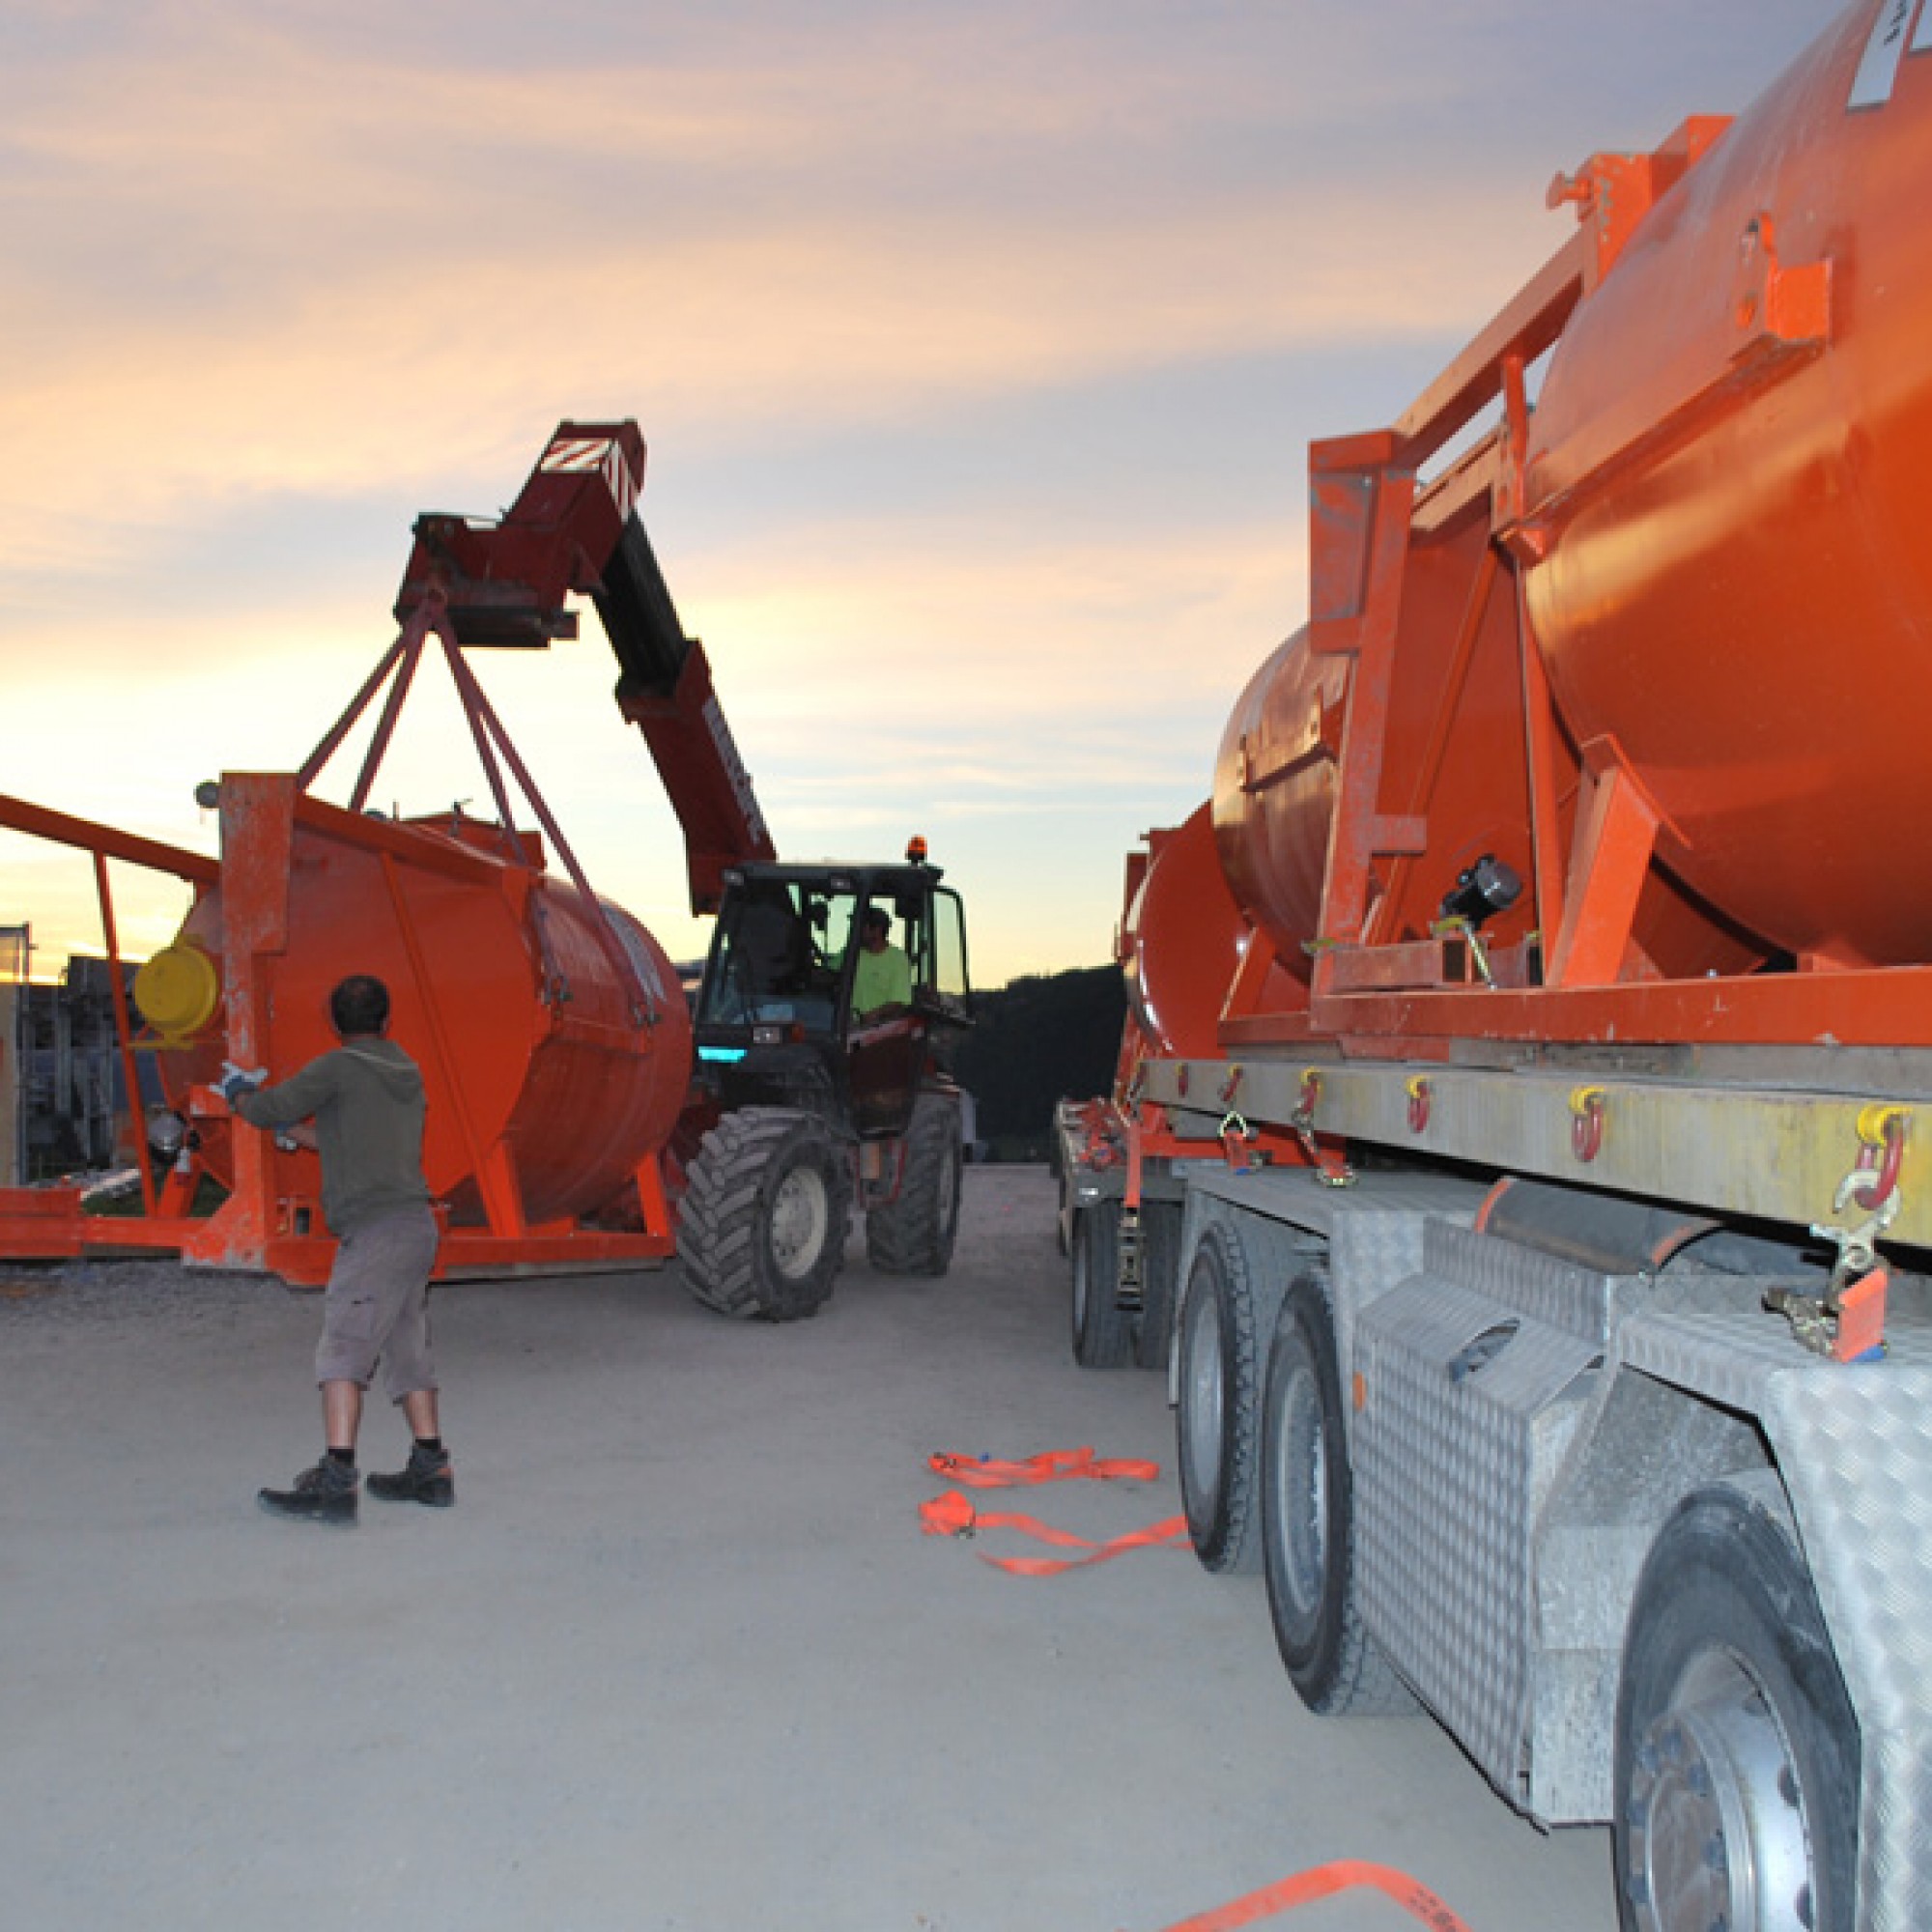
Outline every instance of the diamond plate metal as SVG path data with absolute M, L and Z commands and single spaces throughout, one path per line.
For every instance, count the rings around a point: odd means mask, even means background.
M 1485 1294 L 1514 1310 L 1574 1335 L 1599 1349 L 1606 1349 L 1616 1301 L 1613 1278 L 1507 1241 L 1492 1239 L 1440 1220 L 1429 1224 L 1424 1253 L 1425 1267 L 1475 1285 Z
M 1353 1358 L 1355 1325 L 1363 1308 L 1422 1266 L 1426 1230 L 1434 1220 L 1466 1229 L 1489 1190 L 1483 1185 L 1434 1175 L 1373 1172 L 1344 1189 L 1321 1184 L 1308 1169 L 1260 1169 L 1239 1173 L 1206 1164 L 1189 1175 L 1189 1195 L 1277 1223 L 1301 1236 L 1295 1266 L 1304 1266 L 1325 1238 L 1340 1366 L 1345 1378 Z M 1351 1435 L 1355 1419 L 1351 1408 L 1347 1419 Z
M 1803 1352 L 1780 1321 L 1758 1312 L 1750 1282 L 1723 1280 L 1724 1310 L 1682 1308 L 1686 1286 L 1605 1276 L 1468 1230 L 1483 1189 L 1432 1177 L 1365 1175 L 1356 1188 L 1330 1190 L 1300 1170 L 1235 1173 L 1208 1163 L 1189 1172 L 1183 1268 L 1208 1224 L 1238 1233 L 1272 1311 L 1288 1279 L 1325 1249 L 1345 1383 L 1359 1371 L 1369 1396 L 1351 1423 L 1362 1609 L 1384 1648 L 1504 1795 L 1534 1815 L 1561 1819 L 1605 1815 L 1617 1636 L 1637 1564 L 1667 1500 L 1724 1469 L 1711 1424 L 1747 1438 L 1757 1422 L 1784 1483 L 1861 1734 L 1860 1926 L 1866 1932 L 1925 1932 L 1932 1920 L 1932 1328 L 1894 1320 L 1888 1361 L 1847 1368 Z M 1706 1423 L 1689 1463 L 1672 1462 L 1667 1434 L 1623 1511 L 1558 1517 L 1548 1507 L 1597 1450 L 1593 1481 L 1613 1483 L 1621 1466 L 1600 1442 L 1617 1370 L 1641 1372 L 1657 1402 L 1676 1388 L 1695 1405 L 1669 1412 Z M 1479 1335 L 1508 1318 L 1520 1323 L 1510 1344 L 1476 1375 L 1452 1380 L 1449 1364 Z
M 1340 1221 L 1367 1213 L 1438 1214 L 1467 1224 L 1489 1190 L 1486 1185 L 1431 1174 L 1371 1171 L 1359 1175 L 1350 1186 L 1336 1187 L 1320 1182 L 1311 1169 L 1280 1167 L 1253 1168 L 1239 1172 L 1208 1162 L 1188 1170 L 1189 1189 L 1324 1236 L 1332 1236 Z
M 1887 1361 L 1841 1366 L 1801 1351 L 1776 1318 L 1680 1314 L 1634 1315 L 1617 1337 L 1624 1359 L 1655 1377 L 1759 1416 L 1775 1450 L 1861 1735 L 1861 1925 L 1870 1932 L 1922 1932 L 1932 1921 L 1932 1332 L 1896 1323 Z
M 1390 1657 L 1512 1803 L 1521 1804 L 1535 1596 L 1532 1558 L 1532 1499 L 1548 1486 L 1538 1477 L 1535 1419 L 1603 1357 L 1598 1346 L 1432 1273 L 1417 1276 L 1375 1300 L 1359 1320 L 1356 1364 L 1368 1390 L 1354 1442 L 1357 1576 L 1364 1613 Z M 1470 1351 L 1499 1333 L 1508 1335 L 1494 1354 L 1480 1362 Z

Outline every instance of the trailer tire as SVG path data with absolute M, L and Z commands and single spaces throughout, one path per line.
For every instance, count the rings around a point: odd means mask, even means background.
M 1183 1292 L 1176 1333 L 1178 1391 L 1177 1435 L 1179 1482 L 1190 1538 L 1203 1567 L 1214 1572 L 1251 1572 L 1259 1563 L 1259 1539 L 1255 1534 L 1258 1449 L 1259 1373 L 1254 1297 L 1240 1242 L 1227 1228 L 1210 1227 L 1199 1242 Z
M 1681 1503 L 1654 1543 L 1635 1591 L 1625 1648 L 1616 1723 L 1614 1836 L 1620 1923 L 1630 1932 L 1677 1932 L 1682 1926 L 1806 1927 L 1811 1932 L 1852 1932 L 1857 1873 L 1860 1747 L 1857 1726 L 1809 1577 L 1783 1522 L 1781 1491 L 1771 1507 L 1747 1480 L 1695 1491 Z
M 1321 1278 L 1306 1273 L 1291 1284 L 1279 1312 L 1268 1354 L 1262 1418 L 1261 1502 L 1263 1553 L 1271 1618 L 1281 1657 L 1301 1702 L 1316 1715 L 1395 1715 L 1415 1712 L 1417 1702 L 1364 1626 L 1355 1595 L 1352 1485 L 1332 1314 Z
M 704 1305 L 733 1318 L 788 1321 L 813 1316 L 830 1295 L 842 1257 L 849 1218 L 850 1185 L 846 1159 L 825 1122 L 814 1114 L 771 1108 L 746 1108 L 726 1115 L 704 1136 L 688 1171 L 677 1234 L 678 1255 L 690 1293 Z
M 922 1094 L 917 1097 L 907 1131 L 902 1182 L 896 1199 L 869 1209 L 866 1218 L 867 1259 L 876 1269 L 886 1273 L 941 1276 L 948 1272 L 956 1238 L 961 1192 L 962 1145 L 958 1105 L 949 1094 Z
M 1120 1203 L 1102 1199 L 1078 1211 L 1074 1219 L 1070 1271 L 1070 1332 L 1073 1356 L 1082 1368 L 1110 1371 L 1126 1366 L 1132 1359 L 1134 1343 L 1132 1318 L 1116 1303 Z
M 1172 1344 L 1182 1210 L 1178 1202 L 1144 1202 L 1141 1210 L 1142 1239 L 1142 1309 L 1134 1324 L 1134 1356 L 1140 1369 L 1158 1372 L 1166 1370 Z

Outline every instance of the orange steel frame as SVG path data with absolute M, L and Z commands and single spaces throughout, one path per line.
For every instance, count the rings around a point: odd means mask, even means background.
M 127 999 L 108 861 L 117 861 L 180 878 L 201 892 L 219 880 L 220 865 L 211 858 L 8 796 L 0 796 L 0 826 L 47 841 L 88 851 L 91 855 L 112 992 L 123 1078 L 131 1110 L 138 1109 L 137 1041 Z M 20 1259 L 73 1259 L 96 1245 L 94 1231 L 113 1229 L 116 1246 L 134 1248 L 178 1248 L 179 1187 L 156 1176 L 153 1159 L 137 1122 L 134 1139 L 145 1212 L 139 1219 L 92 1220 L 83 1213 L 80 1187 L 0 1188 L 0 1254 Z M 0 1042 L 0 1051 L 11 1051 L 12 1042 Z
M 1583 225 L 1390 429 L 1311 444 L 1311 651 L 1353 660 L 1309 1006 L 1305 1012 L 1267 1011 L 1259 997 L 1275 955 L 1265 933 L 1256 930 L 1222 1014 L 1220 1039 L 1229 1048 L 1338 1038 L 1352 1056 L 1443 1059 L 1456 1039 L 1760 1043 L 1831 1038 L 1844 1045 L 1932 1044 L 1932 968 L 1915 966 L 1723 976 L 1692 980 L 1615 981 L 1662 816 L 1608 741 L 1583 746 L 1571 850 L 1558 849 L 1562 732 L 1516 571 L 1540 557 L 1548 535 L 1524 497 L 1528 369 L 1556 342 L 1577 302 L 1597 285 L 1642 214 L 1729 127 L 1724 117 L 1697 117 L 1651 156 L 1597 156 L 1575 181 L 1558 178 L 1550 200 L 1578 203 Z M 1536 965 L 1524 956 L 1494 959 L 1495 984 L 1418 983 L 1416 947 L 1378 944 L 1372 889 L 1378 861 L 1395 870 L 1422 849 L 1429 779 L 1449 728 L 1456 674 L 1452 671 L 1430 749 L 1398 810 L 1389 810 L 1383 756 L 1410 542 L 1487 498 L 1491 537 L 1468 591 L 1460 662 L 1491 598 L 1507 594 L 1517 605 L 1533 859 L 1530 886 L 1543 942 Z M 1751 366 L 1764 373 L 1821 346 L 1826 288 L 1776 268 Z M 1420 491 L 1418 472 L 1485 410 L 1500 405 L 1500 424 Z
M 192 1264 L 270 1271 L 301 1286 L 326 1280 L 335 1246 L 306 1207 L 279 1195 L 264 1131 L 231 1131 L 234 1186 L 210 1216 L 188 1213 L 202 1170 L 190 1155 L 163 1178 L 155 1174 L 139 1111 L 135 1055 L 143 1043 L 127 1004 L 107 865 L 113 859 L 182 878 L 200 895 L 219 883 L 223 895 L 223 991 L 229 1058 L 241 1065 L 259 1065 L 265 1044 L 260 961 L 285 946 L 289 858 L 295 826 L 378 853 L 432 1036 L 423 1067 L 431 1107 L 450 1110 L 471 1153 L 486 1227 L 444 1227 L 438 1275 L 498 1273 L 548 1267 L 631 1265 L 667 1259 L 676 1246 L 661 1153 L 645 1154 L 635 1171 L 641 1232 L 596 1231 L 562 1222 L 532 1225 L 524 1212 L 507 1149 L 485 1145 L 466 1107 L 436 987 L 422 969 L 420 947 L 396 880 L 398 867 L 425 867 L 493 890 L 503 864 L 529 865 L 514 833 L 500 753 L 587 904 L 599 901 L 466 663 L 439 597 L 426 597 L 345 713 L 296 775 L 228 775 L 223 781 L 221 861 L 14 799 L 0 796 L 0 826 L 93 854 L 146 1211 L 128 1218 L 87 1215 L 79 1186 L 0 1189 L 0 1254 L 14 1259 L 59 1259 L 119 1251 L 176 1251 Z M 361 811 L 429 637 L 441 643 L 505 830 L 502 861 Z M 386 681 L 390 691 L 347 810 L 309 794 L 310 785 Z M 600 926 L 600 938 L 635 1005 L 645 999 L 634 964 L 613 932 Z M 188 1124 L 231 1119 L 220 1095 L 197 1086 L 185 1097 Z

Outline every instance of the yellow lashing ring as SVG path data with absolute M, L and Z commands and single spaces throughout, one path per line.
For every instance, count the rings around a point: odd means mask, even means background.
M 1861 1142 L 1873 1147 L 1882 1147 L 1886 1142 L 1890 1124 L 1895 1122 L 1901 1133 L 1910 1126 L 1909 1111 L 1893 1103 L 1880 1101 L 1868 1103 L 1861 1108 L 1856 1124 L 1857 1136 Z

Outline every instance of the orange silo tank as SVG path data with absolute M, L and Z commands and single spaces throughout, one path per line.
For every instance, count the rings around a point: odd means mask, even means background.
M 1630 980 L 1932 962 L 1932 854 L 1906 831 L 1932 810 L 1932 766 L 1919 742 L 1932 678 L 1932 6 L 1909 21 L 1874 1 L 1852 9 L 1736 122 L 1690 122 L 1653 156 L 1596 156 L 1563 190 L 1583 204 L 1587 231 L 1549 265 L 1589 262 L 1552 332 L 1532 405 L 1480 446 L 1469 468 L 1415 473 L 1455 426 L 1456 386 L 1504 379 L 1465 358 L 1381 440 L 1382 457 L 1337 456 L 1316 475 L 1313 619 L 1262 667 L 1236 705 L 1219 749 L 1214 794 L 1218 850 L 1236 901 L 1270 936 L 1283 967 L 1306 975 L 1305 948 L 1417 941 L 1432 932 L 1463 869 L 1491 855 L 1528 882 L 1536 863 L 1523 715 L 1542 678 L 1558 726 L 1543 750 L 1553 766 L 1541 838 L 1548 885 L 1570 857 L 1583 772 L 1626 774 L 1655 821 L 1655 845 L 1627 947 L 1592 970 Z M 1335 503 L 1373 479 L 1380 504 L 1399 479 L 1415 488 L 1414 518 L 1400 523 L 1400 596 L 1387 608 L 1392 669 L 1385 690 L 1362 690 L 1357 656 L 1368 529 L 1336 539 Z M 1484 929 L 1499 948 L 1553 940 L 1562 903 L 1527 892 Z M 1335 908 L 1337 816 L 1350 788 L 1366 859 L 1359 906 Z M 1497 366 L 1534 331 L 1513 306 L 1495 325 Z M 1558 307 L 1548 275 L 1523 294 Z
M 655 939 L 628 914 L 546 872 L 536 838 L 456 817 L 394 823 L 351 813 L 295 792 L 288 779 L 225 779 L 222 879 L 199 897 L 170 953 L 175 961 L 198 952 L 232 989 L 244 955 L 256 1057 L 278 1081 L 337 1043 L 327 1009 L 331 987 L 354 972 L 378 976 L 392 993 L 390 1035 L 421 1065 L 429 1096 L 424 1157 L 427 1181 L 457 1226 L 512 1223 L 516 1233 L 560 1228 L 609 1208 L 670 1136 L 684 1102 L 691 1061 L 689 1013 L 675 970 Z M 163 1058 L 173 1091 L 218 1081 L 224 1030 L 236 1030 L 233 990 L 224 1011 L 209 1013 L 192 1039 Z M 315 1196 L 314 1154 L 284 1147 L 277 1151 L 277 1192 L 294 1199 Z M 216 1134 L 206 1152 L 218 1179 L 231 1165 Z
M 1253 941 L 1254 929 L 1234 898 L 1217 858 L 1211 806 L 1204 804 L 1178 829 L 1150 834 L 1150 861 L 1124 916 L 1121 951 L 1129 1009 L 1140 1037 L 1140 1051 L 1163 1056 L 1207 1054 L 1214 1050 L 1217 1024 L 1231 984 Z M 1305 1004 L 1305 989 L 1276 968 L 1269 978 L 1270 1006 L 1285 1010 Z
M 1764 95 L 1645 216 L 1557 340 L 1529 429 L 1525 494 L 1548 553 L 1524 574 L 1525 599 L 1562 716 L 1577 741 L 1611 740 L 1665 816 L 1658 856 L 1692 890 L 1769 945 L 1829 965 L 1932 961 L 1932 851 L 1911 832 L 1932 810 L 1922 722 L 1932 711 L 1932 13 L 1911 29 L 1897 7 L 1855 7 Z

